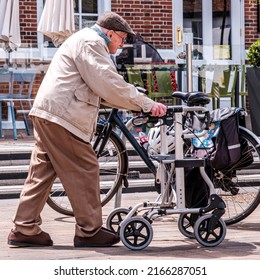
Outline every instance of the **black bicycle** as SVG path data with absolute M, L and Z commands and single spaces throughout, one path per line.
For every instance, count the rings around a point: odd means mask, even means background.
M 92 144 L 98 158 L 100 169 L 100 191 L 102 206 L 111 200 L 118 191 L 122 185 L 128 188 L 128 155 L 125 143 L 117 132 L 121 131 L 122 134 L 133 147 L 136 152 L 142 159 L 152 174 L 156 177 L 157 167 L 147 151 L 141 146 L 129 130 L 119 114 L 118 109 L 112 109 L 104 124 L 98 124 L 97 129 Z M 226 205 L 226 211 L 222 218 L 227 225 L 233 224 L 242 220 L 251 214 L 260 203 L 260 141 L 251 131 L 241 125 L 239 128 L 239 135 L 247 144 L 245 146 L 247 150 L 242 152 L 245 158 L 247 155 L 253 156 L 253 162 L 248 166 L 244 167 L 239 170 L 233 169 L 229 169 L 227 173 L 223 171 L 219 172 L 214 172 L 214 176 L 212 180 L 217 194 L 222 198 Z M 74 216 L 68 199 L 62 185 L 56 185 L 53 188 L 47 202 L 53 209 L 62 214 Z M 149 122 L 155 123 L 159 120 L 146 115 L 133 117 L 132 123 L 142 125 Z M 196 93 L 183 94 L 182 101 L 186 104 L 191 94 L 194 98 L 189 102 L 189 106 L 201 106 L 201 98 L 196 98 Z M 183 223 L 189 223 L 189 217 L 183 217 Z M 187 141 L 186 153 L 189 153 L 190 142 Z M 155 179 L 155 189 L 159 189 Z M 208 98 L 204 95 L 200 94 L 204 98 Z

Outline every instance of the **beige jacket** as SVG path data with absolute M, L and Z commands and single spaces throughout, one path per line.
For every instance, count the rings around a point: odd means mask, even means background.
M 133 85 L 126 83 L 121 75 L 117 73 L 116 67 L 110 57 L 107 46 L 104 39 L 97 34 L 94 30 L 88 28 L 84 28 L 67 39 L 59 48 L 56 53 L 42 82 L 36 97 L 33 107 L 30 112 L 30 116 L 35 116 L 49 120 L 62 126 L 78 137 L 89 142 L 95 130 L 99 108 L 101 100 L 112 107 L 139 111 L 142 109 L 146 112 L 150 111 L 155 102 L 144 95 L 139 93 Z

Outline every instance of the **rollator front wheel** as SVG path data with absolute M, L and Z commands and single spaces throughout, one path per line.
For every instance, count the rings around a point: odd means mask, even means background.
M 128 221 L 123 222 L 121 227 L 120 228 L 120 238 L 123 244 L 128 248 L 132 250 L 141 250 L 145 248 L 149 245 L 152 240 L 153 236 L 153 230 L 151 225 L 149 221 L 142 217 L 132 217 L 129 219 L 126 220 Z
M 119 226 L 120 224 L 124 219 L 130 211 L 130 209 L 126 208 L 119 207 L 119 208 L 114 209 L 108 216 L 106 222 L 106 227 L 111 230 L 115 232 L 119 232 Z
M 213 214 L 209 214 L 201 217 L 197 220 L 194 227 L 194 231 L 195 237 L 200 244 L 206 247 L 214 247 L 220 244 L 224 239 L 226 235 L 226 225 L 222 219 L 219 219 L 216 224 L 214 228 L 215 229 L 210 230 L 210 222 L 213 216 Z

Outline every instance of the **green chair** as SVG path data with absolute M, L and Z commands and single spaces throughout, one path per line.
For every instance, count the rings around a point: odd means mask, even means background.
M 214 69 L 212 68 L 210 69 L 205 69 L 201 71 L 200 76 L 201 81 L 202 91 L 210 97 L 212 101 L 212 108 L 213 110 L 216 109 L 216 98 L 218 98 L 218 92 L 216 89 L 215 83 L 213 82 L 214 76 Z
M 246 99 L 248 95 L 248 92 L 246 86 L 246 65 L 243 65 L 241 66 L 240 79 L 239 96 L 241 97 L 241 107 L 245 108 L 246 106 Z
M 132 84 L 138 84 L 140 86 L 145 88 L 144 79 L 143 81 L 141 69 L 133 66 L 134 67 L 128 67 L 126 71 L 127 71 L 127 74 L 128 82 Z
M 127 68 L 127 74 L 128 82 L 132 84 L 136 84 L 147 89 L 149 93 L 149 97 L 155 101 L 159 101 L 163 98 L 167 98 L 171 99 L 171 104 L 175 104 L 175 100 L 171 97 L 174 90 L 173 84 L 173 80 L 170 69 L 166 68 L 167 67 L 162 68 L 156 67 L 157 68 L 147 66 L 142 68 L 142 67 L 133 66 Z
M 211 92 L 209 96 L 213 98 L 214 99 L 213 103 L 217 102 L 217 105 L 213 104 L 214 107 L 220 108 L 220 102 L 221 98 L 230 98 L 230 105 L 231 107 L 235 107 L 235 89 L 238 71 L 236 66 L 229 66 L 228 69 L 223 71 L 223 84 L 220 84 L 220 83 L 213 80 Z
M 175 104 L 175 100 L 172 98 L 172 94 L 174 90 L 172 77 L 171 74 L 170 70 L 166 68 L 161 68 L 163 69 L 152 69 L 148 75 L 148 85 L 149 97 L 155 100 L 155 101 L 159 101 L 163 98 L 166 98 L 171 99 L 171 104 Z

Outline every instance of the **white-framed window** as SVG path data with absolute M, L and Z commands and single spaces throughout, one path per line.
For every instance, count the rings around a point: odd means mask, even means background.
M 174 50 L 177 55 L 185 50 L 185 41 L 193 43 L 193 50 L 195 49 L 194 63 L 198 64 L 202 63 L 215 64 L 223 63 L 230 64 L 238 64 L 242 58 L 241 55 L 241 50 L 243 47 L 243 35 L 241 31 L 243 29 L 242 22 L 243 14 L 242 16 L 243 7 L 242 0 L 228 0 L 224 1 L 214 0 L 175 0 L 173 6 L 173 16 L 174 20 L 173 25 L 173 40 Z
M 73 0 L 74 2 L 74 8 L 75 26 L 76 30 L 79 30 L 85 27 L 89 27 L 93 25 L 96 21 L 98 16 L 98 9 L 100 5 L 98 0 Z
M 74 13 L 75 27 L 76 31 L 88 26 L 92 26 L 96 21 L 99 15 L 106 11 L 111 11 L 111 0 L 73 0 L 74 4 Z M 41 51 L 41 53 L 44 48 L 44 56 L 47 60 L 52 58 L 57 49 L 53 44 L 50 38 L 38 32 L 38 47 Z M 39 22 L 44 6 L 46 0 L 37 0 L 37 15 L 38 19 L 37 22 Z M 64 0 L 62 1 L 68 1 Z

